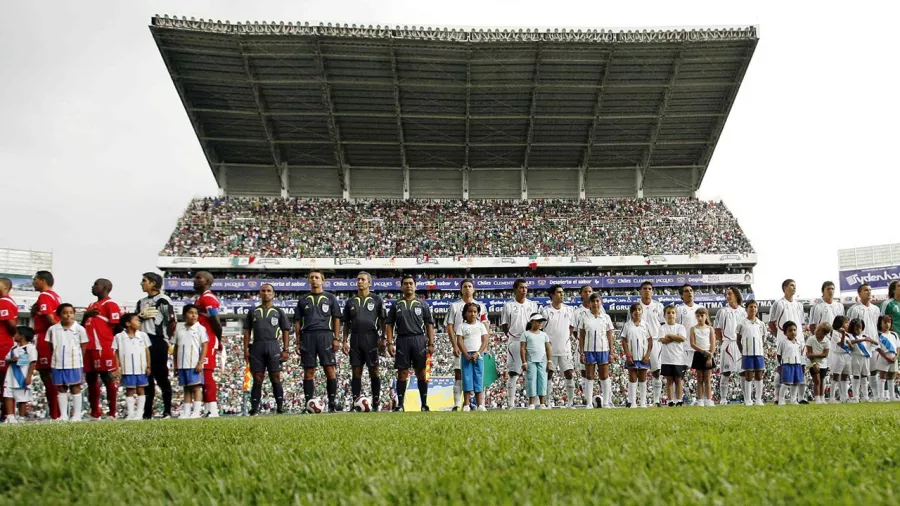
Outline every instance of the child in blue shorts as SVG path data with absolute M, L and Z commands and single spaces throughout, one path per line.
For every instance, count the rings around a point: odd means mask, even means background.
M 203 360 L 207 353 L 209 339 L 204 327 L 198 323 L 199 313 L 197 306 L 189 304 L 183 308 L 184 326 L 176 330 L 175 338 L 174 363 L 178 373 L 179 382 L 184 388 L 184 399 L 180 418 L 199 418 L 202 406 L 201 389 L 203 382 Z
M 124 313 L 119 322 L 125 326 L 125 330 L 116 335 L 112 344 L 112 348 L 116 353 L 123 385 L 126 390 L 127 420 L 136 421 L 142 420 L 146 398 L 144 389 L 148 384 L 148 377 L 151 373 L 150 362 L 151 358 L 150 351 L 151 342 L 148 335 L 140 330 L 142 324 L 137 314 L 133 313 Z

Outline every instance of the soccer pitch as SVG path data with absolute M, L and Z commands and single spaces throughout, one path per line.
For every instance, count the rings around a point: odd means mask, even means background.
M 830 406 L 524 411 L 475 413 L 379 413 L 72 424 L 32 424 L 0 427 L 0 503 L 19 504 L 165 504 L 293 503 L 312 504 L 564 504 L 605 503 L 628 504 L 900 504 L 897 470 L 900 457 L 900 404 L 863 404 Z

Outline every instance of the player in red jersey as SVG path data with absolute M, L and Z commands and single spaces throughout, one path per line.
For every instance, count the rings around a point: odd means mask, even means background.
M 8 365 L 5 359 L 15 344 L 14 339 L 18 332 L 17 329 L 18 307 L 13 299 L 9 295 L 12 288 L 12 283 L 10 279 L 6 278 L 0 278 L 0 377 L 5 378 Z M 0 414 L 0 422 L 6 417 L 2 414 Z
M 196 293 L 200 294 L 194 303 L 199 309 L 199 321 L 206 330 L 209 338 L 208 351 L 203 363 L 204 374 L 203 393 L 203 401 L 207 409 L 207 414 L 211 417 L 219 417 L 217 401 L 217 386 L 213 372 L 216 368 L 218 353 L 222 351 L 223 347 L 221 340 L 222 334 L 222 326 L 218 316 L 220 305 L 218 300 L 210 289 L 214 280 L 212 274 L 206 271 L 198 271 L 194 277 L 194 288 Z
M 112 347 L 116 329 L 119 324 L 121 311 L 119 306 L 108 296 L 112 289 L 112 284 L 109 280 L 101 278 L 96 280 L 91 290 L 97 301 L 89 305 L 83 316 L 82 324 L 87 332 L 89 340 L 87 344 L 83 362 L 87 385 L 91 419 L 98 420 L 102 414 L 100 398 L 101 394 L 101 378 L 106 387 L 110 418 L 116 418 L 116 411 L 118 386 L 114 374 L 118 367 L 115 353 Z
M 57 389 L 53 382 L 51 371 L 51 349 L 45 338 L 48 329 L 60 321 L 55 311 L 61 302 L 59 295 L 52 290 L 54 279 L 52 273 L 42 270 L 35 274 L 32 284 L 35 290 L 40 293 L 36 303 L 31 307 L 31 312 L 35 334 L 35 341 L 38 354 L 38 362 L 36 367 L 43 383 L 48 404 L 51 418 L 55 420 L 60 418 Z

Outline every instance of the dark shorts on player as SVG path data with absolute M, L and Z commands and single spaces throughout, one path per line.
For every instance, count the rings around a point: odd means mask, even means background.
M 360 335 L 352 334 L 350 338 L 350 363 L 351 367 L 360 367 L 365 366 L 370 368 L 378 366 L 378 334 L 373 332 Z
M 395 346 L 395 369 L 400 370 L 404 370 L 412 368 L 418 370 L 426 368 L 427 358 L 427 341 L 424 335 L 398 337 L 396 341 Z
M 301 361 L 304 368 L 314 368 L 318 365 L 325 366 L 334 366 L 336 362 L 333 346 L 334 333 L 331 331 L 306 331 L 301 334 Z
M 250 347 L 250 371 L 254 373 L 269 371 L 267 372 L 277 372 L 282 370 L 281 353 L 281 346 L 279 342 L 275 340 L 266 340 L 252 343 Z
M 662 364 L 661 368 L 661 372 L 662 376 L 666 377 L 679 378 L 683 378 L 685 374 L 687 367 L 683 365 Z

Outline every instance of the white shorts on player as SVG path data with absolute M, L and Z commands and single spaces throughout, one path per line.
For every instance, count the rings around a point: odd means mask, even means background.
M 742 356 L 736 340 L 725 338 L 723 341 L 719 359 L 721 373 L 726 373 L 737 374 L 742 372 Z
M 828 357 L 829 369 L 830 374 L 835 375 L 852 375 L 851 359 L 851 355 L 846 353 L 842 350 L 833 354 L 830 352 Z
M 861 355 L 853 354 L 851 357 L 851 371 L 852 375 L 857 376 L 861 376 L 865 377 L 869 376 L 869 364 L 870 358 Z
M 551 359 L 551 368 L 554 373 L 562 373 L 570 370 L 574 370 L 574 363 L 570 354 L 569 356 L 563 355 L 554 355 Z

